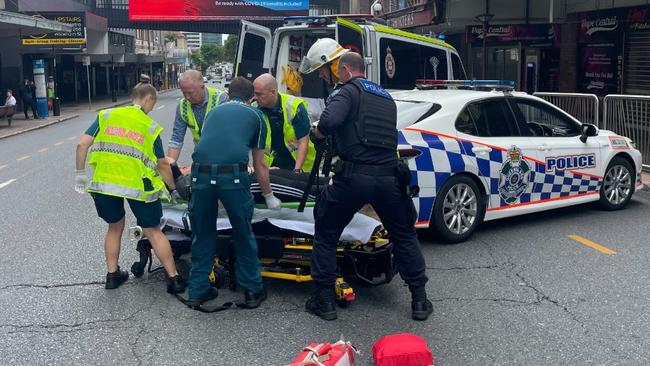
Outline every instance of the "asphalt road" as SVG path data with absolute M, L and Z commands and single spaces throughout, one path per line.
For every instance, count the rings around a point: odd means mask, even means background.
M 73 191 L 74 150 L 78 138 L 95 117 L 91 111 L 75 119 L 0 141 L 0 269 L 0 365 L 201 364 L 226 365 L 287 365 L 308 342 L 336 341 L 342 335 L 362 350 L 358 365 L 372 365 L 371 346 L 383 335 L 407 331 L 425 337 L 438 365 L 642 365 L 650 363 L 650 276 L 647 269 L 650 256 L 650 193 L 639 192 L 625 211 L 604 212 L 587 205 L 484 224 L 470 241 L 455 245 L 441 245 L 430 239 L 422 238 L 430 279 L 427 288 L 436 312 L 426 323 L 409 320 L 409 292 L 398 277 L 388 285 L 375 288 L 356 287 L 358 299 L 349 309 L 339 310 L 339 320 L 327 323 L 303 312 L 303 304 L 309 295 L 310 285 L 268 280 L 269 298 L 260 309 L 204 314 L 189 310 L 165 292 L 162 274 L 130 280 L 117 291 L 103 289 L 105 270 L 102 241 L 106 226 L 96 215 L 89 195 L 79 195 Z M 165 144 L 169 137 L 178 91 L 161 95 L 152 116 L 167 128 L 163 134 Z M 124 238 L 121 263 L 125 269 L 137 258 L 134 244 Z M 574 233 L 616 252 L 609 255 L 568 238 Z M 188 133 L 182 160 L 189 162 L 191 141 Z M 219 299 L 224 301 L 241 296 L 223 289 Z M 129 212 L 126 225 L 135 223 Z

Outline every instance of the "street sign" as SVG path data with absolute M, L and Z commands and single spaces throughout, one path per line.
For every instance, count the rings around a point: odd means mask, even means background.
M 90 60 L 90 56 L 82 56 L 82 65 L 85 66 L 89 66 L 91 64 Z
M 72 25 L 73 27 L 71 32 L 56 32 L 24 36 L 21 39 L 23 45 L 48 45 L 52 46 L 59 45 L 86 45 L 85 24 L 85 14 L 81 12 L 70 12 L 66 13 L 52 12 L 41 12 L 37 14 L 32 14 L 32 17 L 38 19 L 45 19 L 52 20 Z

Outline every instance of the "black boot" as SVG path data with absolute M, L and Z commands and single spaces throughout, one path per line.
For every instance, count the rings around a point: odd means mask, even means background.
M 185 304 L 189 306 L 199 306 L 203 303 L 214 299 L 218 297 L 218 291 L 217 289 L 213 287 L 209 287 L 208 291 L 206 294 L 199 298 L 191 298 L 185 301 Z
M 178 275 L 172 277 L 168 277 L 166 281 L 167 292 L 171 294 L 175 294 L 180 293 L 184 291 L 187 285 L 185 280 L 179 275 L 177 274 Z
M 337 319 L 336 301 L 335 300 L 334 286 L 327 286 L 315 285 L 315 290 L 312 296 L 306 303 L 305 307 L 308 312 L 318 316 L 324 320 L 328 320 L 328 321 Z
M 426 290 L 424 286 L 420 287 L 414 287 L 408 286 L 411 292 L 412 298 L 411 309 L 412 307 L 412 319 L 417 320 L 426 320 L 433 311 L 433 305 L 427 298 Z
M 116 271 L 107 273 L 106 277 L 106 281 L 105 288 L 108 289 L 116 289 L 127 280 L 129 276 L 128 272 L 120 270 L 120 267 L 118 266 Z
M 256 293 L 252 292 L 254 291 L 246 290 L 244 294 L 244 302 L 237 305 L 246 309 L 253 309 L 259 307 L 263 301 L 267 299 L 267 293 L 265 289 L 261 290 L 263 291 Z

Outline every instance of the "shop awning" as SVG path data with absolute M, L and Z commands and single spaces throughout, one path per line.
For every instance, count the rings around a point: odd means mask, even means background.
M 35 34 L 54 32 L 72 32 L 72 25 L 50 20 L 40 18 L 36 18 L 28 15 L 0 10 L 0 34 L 11 37 L 15 36 Z

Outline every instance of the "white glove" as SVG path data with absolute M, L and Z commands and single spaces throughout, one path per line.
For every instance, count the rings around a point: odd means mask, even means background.
M 276 197 L 275 197 L 273 193 L 272 192 L 267 194 L 263 194 L 266 204 L 268 209 L 277 210 L 281 208 L 282 201 Z
M 75 170 L 75 184 L 74 188 L 77 193 L 84 194 L 86 191 L 86 187 L 88 183 L 88 178 L 87 178 L 85 170 Z
M 170 199 L 173 204 L 177 204 L 179 200 L 181 200 L 182 199 L 178 191 L 176 189 L 171 192 L 170 193 Z

